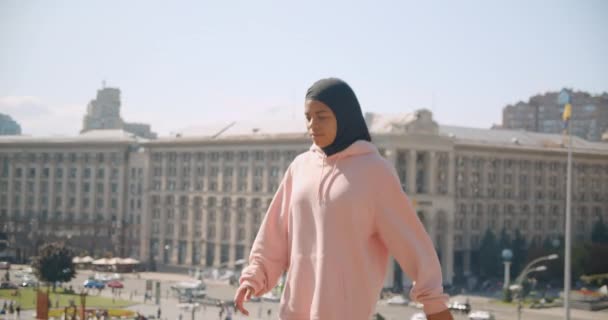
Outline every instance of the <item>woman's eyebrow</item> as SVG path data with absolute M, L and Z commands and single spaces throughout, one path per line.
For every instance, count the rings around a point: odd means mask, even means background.
M 314 113 L 318 114 L 317 115 L 328 112 L 327 110 L 321 110 Z

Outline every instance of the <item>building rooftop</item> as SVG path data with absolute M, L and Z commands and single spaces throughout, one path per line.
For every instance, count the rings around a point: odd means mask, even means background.
M 143 139 L 123 130 L 97 130 L 89 131 L 74 137 L 52 137 L 6 136 L 0 137 L 0 145 L 5 144 L 76 143 L 109 143 L 113 142 L 136 143 L 142 143 L 149 146 L 156 145 L 211 143 L 216 143 L 253 141 L 260 142 L 271 140 L 291 140 L 308 142 L 304 120 L 298 119 L 272 119 L 274 120 L 258 121 L 251 120 L 226 123 L 216 123 L 211 125 L 192 127 L 185 129 L 178 133 L 154 140 Z M 422 109 L 414 112 L 394 115 L 367 113 L 365 117 L 372 135 L 433 135 L 452 140 L 457 145 L 484 146 L 496 146 L 508 148 L 520 148 L 558 150 L 565 150 L 564 141 L 567 141 L 563 135 L 532 132 L 520 130 L 475 128 L 445 125 L 439 125 L 433 120 L 431 111 Z M 598 142 L 591 142 L 578 137 L 573 137 L 573 143 L 574 149 L 608 155 L 608 143 Z
M 44 144 L 48 143 L 53 144 L 76 143 L 114 143 L 121 142 L 125 143 L 134 142 L 142 142 L 146 140 L 136 136 L 129 132 L 117 129 L 118 130 L 94 130 L 85 132 L 75 136 L 34 136 L 24 135 L 0 136 L 0 146 L 4 144 Z

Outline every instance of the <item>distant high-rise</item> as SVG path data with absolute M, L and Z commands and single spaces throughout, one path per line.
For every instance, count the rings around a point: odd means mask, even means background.
M 156 133 L 152 132 L 149 124 L 131 123 L 124 122 L 120 115 L 121 102 L 120 97 L 120 89 L 116 88 L 107 88 L 105 87 L 97 91 L 97 95 L 95 99 L 90 102 L 87 108 L 87 114 L 84 116 L 82 133 L 93 130 L 121 129 L 144 138 L 153 139 L 157 137 Z
M 0 135 L 20 135 L 21 133 L 21 126 L 14 120 L 8 115 L 0 113 Z
M 503 110 L 503 116 L 502 127 L 505 129 L 523 129 L 529 131 L 548 133 L 561 133 L 563 130 L 563 123 L 561 118 L 563 106 L 558 105 L 557 100 L 558 92 L 549 92 L 542 95 L 536 95 L 530 98 L 528 102 L 521 101 L 513 105 L 506 106 Z M 588 93 L 575 91 L 566 89 L 571 96 L 573 109 L 571 122 L 573 134 L 590 141 L 601 141 L 604 133 L 608 132 L 608 93 L 604 93 L 600 95 L 593 96 Z

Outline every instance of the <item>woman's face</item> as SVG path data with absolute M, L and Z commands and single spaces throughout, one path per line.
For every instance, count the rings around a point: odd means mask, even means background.
M 321 148 L 327 147 L 333 143 L 336 137 L 337 131 L 337 120 L 332 110 L 328 106 L 321 102 L 313 100 L 307 100 L 305 104 L 305 114 L 308 132 L 312 139 L 315 145 Z

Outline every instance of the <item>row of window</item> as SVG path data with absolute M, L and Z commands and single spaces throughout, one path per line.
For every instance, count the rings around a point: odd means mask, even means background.
M 470 166 L 475 169 L 480 170 L 486 166 L 487 169 L 497 170 L 501 168 L 506 169 L 513 169 L 517 168 L 523 171 L 534 170 L 539 173 L 546 172 L 547 167 L 551 171 L 559 173 L 565 172 L 567 163 L 564 161 L 538 161 L 528 160 L 506 159 L 491 159 L 480 157 L 472 157 L 460 156 L 456 158 L 456 164 L 458 168 L 463 168 L 467 166 Z M 575 173 L 586 174 L 608 174 L 608 165 L 585 163 L 575 163 L 573 166 Z
M 197 162 L 203 162 L 207 160 L 214 162 L 221 161 L 250 161 L 248 160 L 261 161 L 267 160 L 274 161 L 279 161 L 281 158 L 281 152 L 276 150 L 270 151 L 257 150 L 255 151 L 229 151 L 217 152 L 219 151 L 190 153 L 186 152 L 156 152 L 152 154 L 153 161 L 158 162 L 162 161 L 164 157 L 169 163 L 178 161 L 185 162 L 189 162 L 193 160 Z M 285 159 L 289 162 L 293 160 L 299 151 L 290 150 L 282 152 Z
M 45 152 L 41 153 L 29 153 L 16 153 L 12 154 L 12 158 L 8 155 L 0 156 L 0 161 L 20 161 L 35 162 L 38 160 L 45 162 L 53 161 L 61 163 L 65 161 L 74 163 L 80 160 L 86 163 L 93 162 L 102 163 L 109 161 L 112 163 L 118 163 L 118 161 L 124 159 L 127 155 L 115 152 L 109 153 L 104 153 L 100 152 L 96 153 L 49 153 Z
M 9 213 L 7 209 L 2 208 L 0 211 L 0 217 L 7 220 L 12 217 L 12 220 L 28 220 L 32 223 L 37 223 L 40 221 L 62 221 L 101 222 L 106 221 L 113 222 L 117 222 L 117 216 L 115 212 L 107 216 L 101 213 L 91 214 L 84 212 L 74 213 L 76 212 L 64 212 L 60 211 L 50 212 L 47 210 L 42 210 L 38 213 L 28 211 L 24 212 L 17 210 L 12 210 L 12 216 L 9 216 Z M 140 219 L 138 216 L 136 220 Z
M 82 192 L 88 193 L 93 191 L 93 186 L 95 186 L 95 193 L 103 193 L 105 189 L 106 184 L 102 183 L 81 182 L 80 185 Z M 24 191 L 30 193 L 36 192 L 35 188 L 35 184 L 32 180 L 25 183 L 25 190 L 22 190 L 22 185 L 21 181 L 14 181 L 10 189 L 14 192 L 20 192 Z M 49 182 L 45 181 L 40 181 L 39 186 L 39 193 L 44 194 L 49 192 Z M 71 194 L 75 194 L 77 190 L 77 182 L 70 182 L 65 185 L 67 185 L 67 192 Z M 55 182 L 54 187 L 55 193 L 60 193 L 64 191 L 62 182 Z M 4 181 L 0 181 L 0 192 L 8 192 L 8 182 Z M 111 193 L 118 193 L 118 183 L 109 183 L 109 189 Z
M 32 207 L 36 205 L 36 198 L 32 196 L 24 197 L 23 198 L 19 195 L 14 195 L 12 199 L 12 208 L 18 208 L 23 204 L 28 207 Z M 48 207 L 52 198 L 45 196 L 40 196 L 37 203 L 42 207 Z M 92 208 L 93 203 L 91 198 L 86 197 L 82 198 L 81 207 L 84 209 Z M 55 196 L 53 204 L 54 208 L 58 209 L 62 207 L 64 203 L 62 196 Z M 75 197 L 68 197 L 66 203 L 67 207 L 71 209 L 76 208 L 77 200 Z M 119 202 L 118 198 L 111 197 L 109 203 L 109 208 L 115 210 L 119 208 Z M 96 198 L 94 204 L 96 209 L 103 209 L 107 205 L 102 198 Z M 5 195 L 0 195 L 0 207 L 4 208 L 8 207 L 8 197 Z M 138 204 L 138 209 L 141 208 L 141 200 Z M 25 203 L 21 202 L 25 197 Z
M 215 226 L 208 226 L 206 231 L 205 238 L 209 240 L 214 240 L 218 235 L 218 231 L 220 236 L 218 240 L 225 241 L 229 241 L 231 238 L 231 231 L 232 227 L 229 225 L 224 225 L 218 230 Z M 176 231 L 174 224 L 170 223 L 164 225 L 164 228 L 161 228 L 161 224 L 153 221 L 152 226 L 152 233 L 158 235 L 164 235 L 172 239 Z M 242 242 L 246 240 L 246 228 L 243 226 L 237 226 L 235 232 L 236 241 Z M 187 238 L 190 234 L 188 229 L 188 225 L 182 224 L 179 227 L 179 238 Z M 201 238 L 203 230 L 200 224 L 195 224 L 193 227 L 193 232 L 192 236 L 195 238 Z M 250 230 L 252 235 L 252 241 L 255 237 L 255 235 L 259 228 L 259 225 L 252 225 Z
M 220 173 L 220 168 L 217 166 L 212 166 L 208 167 L 202 166 L 193 167 L 185 166 L 180 168 L 181 177 L 202 177 L 206 175 L 207 167 L 209 171 L 207 176 L 211 177 L 219 177 Z M 224 177 L 232 177 L 236 171 L 239 178 L 247 178 L 249 173 L 249 168 L 244 166 L 240 167 L 224 167 L 221 172 Z M 278 177 L 280 173 L 279 166 L 272 166 L 267 169 L 262 166 L 254 166 L 252 172 L 254 177 L 263 177 L 265 171 L 268 171 L 268 175 L 271 177 Z M 155 166 L 153 169 L 153 177 L 162 177 L 164 173 L 168 177 L 174 177 L 178 176 L 178 167 L 171 166 L 164 168 L 160 166 Z
M 151 195 L 151 202 L 153 206 L 158 206 L 162 204 L 170 206 L 174 205 L 187 206 L 191 204 L 195 207 L 200 207 L 205 206 L 209 208 L 214 208 L 220 206 L 224 208 L 228 208 L 232 206 L 233 201 L 231 197 L 227 197 L 217 198 L 213 196 L 204 197 L 198 196 L 193 197 L 168 195 L 164 196 L 156 195 Z M 236 208 L 245 208 L 247 205 L 247 198 L 237 198 L 234 202 Z M 252 208 L 256 209 L 261 208 L 262 202 L 261 198 L 252 198 L 249 202 Z M 266 199 L 266 205 L 269 206 L 272 199 Z
M 24 178 L 33 179 L 37 177 L 38 174 L 41 179 L 47 179 L 51 178 L 51 172 L 52 168 L 46 167 L 40 169 L 32 167 L 27 168 L 23 167 L 16 167 L 13 171 L 13 178 Z M 105 178 L 105 168 L 97 168 L 85 167 L 80 170 L 82 173 L 82 178 L 87 179 L 94 178 L 101 179 Z M 62 179 L 65 172 L 68 178 L 73 179 L 78 178 L 78 168 L 72 167 L 65 170 L 62 168 L 54 168 L 54 179 Z M 111 168 L 110 179 L 119 179 L 119 168 Z M 7 178 L 7 174 L 2 176 Z
M 523 215 L 527 215 L 531 214 L 535 216 L 544 216 L 546 212 L 554 216 L 557 216 L 563 214 L 564 210 L 561 206 L 555 205 L 549 206 L 537 205 L 533 207 L 526 204 L 522 204 L 518 206 L 511 204 L 503 204 L 505 205 L 493 204 L 487 205 L 487 211 L 484 211 L 484 205 L 480 203 L 468 205 L 462 203 L 458 205 L 457 216 L 465 216 L 468 214 L 475 214 L 479 217 L 483 216 L 484 212 L 490 216 L 497 217 L 501 214 L 500 210 L 502 206 L 504 214 L 511 216 L 515 214 L 517 208 L 517 213 Z M 577 205 L 574 211 L 579 215 L 586 218 L 588 213 L 592 213 L 596 218 L 602 215 L 602 208 L 599 206 L 587 206 Z

